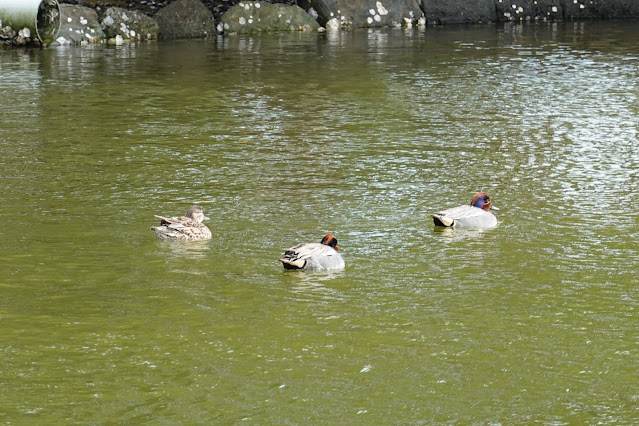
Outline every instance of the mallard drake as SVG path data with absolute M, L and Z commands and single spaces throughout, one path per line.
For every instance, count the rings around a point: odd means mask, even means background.
M 337 240 L 330 232 L 323 237 L 320 243 L 302 243 L 288 249 L 280 259 L 285 269 L 325 270 L 345 269 L 345 263 L 339 252 L 339 248 L 337 244 Z
M 210 219 L 205 216 L 201 207 L 193 205 L 187 211 L 184 217 L 166 217 L 154 215 L 157 218 L 161 219 L 161 225 L 150 227 L 156 234 L 158 238 L 176 240 L 206 240 L 211 238 L 212 234 L 209 228 L 201 222 Z
M 491 228 L 497 226 L 497 218 L 488 210 L 499 210 L 497 207 L 493 206 L 490 197 L 484 192 L 480 192 L 475 195 L 469 205 L 464 205 L 440 211 L 432 214 L 435 226 L 477 229 Z

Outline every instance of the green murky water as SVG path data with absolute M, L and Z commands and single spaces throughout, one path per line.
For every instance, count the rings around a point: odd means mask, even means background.
M 362 31 L 337 35 L 285 34 L 115 47 L 60 48 L 0 51 L 0 167 L 2 264 L 0 278 L 0 421 L 4 423 L 144 423 L 363 424 L 452 423 L 632 424 L 639 421 L 638 219 L 636 198 L 639 181 L 639 35 L 636 22 L 586 23 L 430 28 L 425 31 Z M 348 269 L 334 274 L 284 272 L 277 259 L 284 249 L 300 241 L 318 241 L 327 230 L 337 235 Z M 479 190 L 488 191 L 499 208 L 500 227 L 486 232 L 435 230 L 428 212 L 465 203 Z M 154 214 L 180 215 L 195 201 L 212 217 L 213 241 L 193 244 L 168 244 L 154 240 Z

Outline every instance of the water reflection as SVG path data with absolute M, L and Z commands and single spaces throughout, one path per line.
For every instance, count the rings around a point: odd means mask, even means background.
M 167 262 L 188 262 L 195 259 L 204 259 L 211 248 L 212 242 L 210 241 L 173 241 L 157 239 L 156 245 L 161 252 L 157 255 L 164 256 Z
M 452 241 L 459 240 L 469 240 L 480 239 L 484 235 L 492 231 L 491 229 L 458 229 L 450 227 L 434 226 L 433 231 L 436 235 L 444 237 Z
M 339 292 L 335 289 L 330 287 L 330 282 L 337 279 L 344 277 L 345 271 L 284 271 L 286 281 L 291 284 L 291 291 L 299 296 L 299 300 L 305 300 L 310 297 L 314 299 L 318 297 L 322 299 L 330 300 L 338 298 Z

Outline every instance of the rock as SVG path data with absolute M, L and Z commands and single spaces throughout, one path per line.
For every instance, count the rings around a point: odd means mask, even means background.
M 248 2 L 241 2 L 229 9 L 221 18 L 221 22 L 218 26 L 218 31 L 228 33 L 246 33 L 268 31 L 317 31 L 320 27 L 317 21 L 309 14 L 300 7 L 281 4 L 272 4 L 264 2 Z
M 384 1 L 366 0 L 299 0 L 298 4 L 310 13 L 317 15 L 317 21 L 328 29 L 337 28 L 372 27 L 409 27 L 417 23 L 423 16 L 418 0 L 388 0 Z
M 15 29 L 10 26 L 5 26 L 4 28 L 0 27 L 0 43 L 4 43 L 17 46 L 36 45 L 40 44 L 35 34 L 33 34 L 31 29 L 27 27 L 20 28 L 16 31 Z
M 27 39 L 31 37 L 31 32 L 29 28 L 26 27 L 18 31 L 18 33 L 19 37 L 23 37 L 23 38 Z
M 545 20 L 554 21 L 573 19 L 597 19 L 630 18 L 639 16 L 639 2 L 623 0 L 608 0 L 604 2 L 588 0 L 479 0 L 475 1 L 467 0 L 422 0 L 422 8 L 429 24 L 479 23 L 496 22 Z
M 599 1 L 584 0 L 572 1 L 565 0 L 563 3 L 563 19 L 613 19 L 634 18 L 639 17 L 639 2 L 635 1 L 619 0 L 606 0 L 605 2 Z
M 7 26 L 5 27 L 1 27 L 0 30 L 0 41 L 2 41 L 5 43 L 11 43 L 14 38 L 15 38 L 17 34 L 15 30 L 13 30 L 11 26 Z
M 176 0 L 156 13 L 154 16 L 159 26 L 159 32 L 161 37 L 166 39 L 189 38 L 207 37 L 215 34 L 215 27 L 213 15 L 203 3 L 198 0 Z
M 520 1 L 514 0 L 503 0 L 500 2 L 495 0 L 496 16 L 496 21 L 518 21 L 541 20 L 561 20 L 563 17 L 563 5 L 565 2 L 558 2 L 551 0 L 524 0 Z
M 497 21 L 496 4 L 499 4 L 499 0 L 422 0 L 422 7 L 428 24 L 436 24 L 482 23 L 493 22 Z
M 152 18 L 136 10 L 128 10 L 114 7 L 106 10 L 101 22 L 102 27 L 107 38 L 110 40 L 120 36 L 123 43 L 125 40 L 136 41 L 154 40 L 158 38 L 159 28 L 158 23 Z
M 98 20 L 97 12 L 91 8 L 80 6 L 61 4 L 60 9 L 61 20 L 60 29 L 56 41 L 61 44 L 73 43 L 78 44 L 97 43 L 105 40 L 105 34 L 102 30 Z

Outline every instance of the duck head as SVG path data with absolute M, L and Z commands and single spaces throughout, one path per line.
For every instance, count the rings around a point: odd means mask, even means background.
M 196 205 L 192 205 L 187 211 L 185 217 L 191 218 L 192 219 L 200 223 L 204 222 L 202 221 L 210 220 L 210 218 L 205 216 L 201 207 Z
M 331 247 L 336 251 L 339 251 L 339 247 L 337 245 L 338 243 L 336 238 L 330 233 L 329 233 L 325 235 L 321 241 L 321 244 L 327 245 Z
M 490 197 L 484 192 L 478 192 L 474 197 L 471 202 L 471 206 L 477 207 L 482 209 L 486 211 L 493 210 L 499 210 L 497 207 L 493 206 Z

